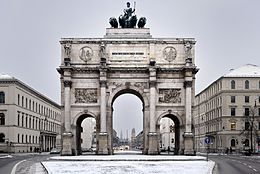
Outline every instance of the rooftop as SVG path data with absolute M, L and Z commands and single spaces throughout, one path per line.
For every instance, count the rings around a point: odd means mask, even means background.
M 7 74 L 1 73 L 0 74 L 0 80 L 14 80 L 15 78 Z
M 236 69 L 231 69 L 229 73 L 226 74 L 222 77 L 260 77 L 260 67 L 256 65 L 251 64 L 247 64 L 245 65 L 240 67 Z

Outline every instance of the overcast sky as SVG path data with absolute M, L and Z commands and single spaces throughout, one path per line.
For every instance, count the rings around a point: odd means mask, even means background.
M 59 40 L 63 37 L 103 37 L 105 34 L 105 28 L 109 27 L 108 19 L 111 17 L 118 17 L 122 12 L 126 5 L 127 1 L 123 0 L 103 1 L 105 0 L 35 0 L 1 0 L 0 11 L 0 20 L 1 24 L 0 31 L 0 72 L 6 73 L 19 79 L 60 104 L 60 86 L 59 75 L 56 70 L 60 63 L 60 47 Z M 161 1 L 141 0 L 136 0 L 136 11 L 137 17 L 145 16 L 147 19 L 147 25 L 151 30 L 152 37 L 192 37 L 197 40 L 196 47 L 196 64 L 200 70 L 197 74 L 196 94 L 212 82 L 227 72 L 232 68 L 237 68 L 248 63 L 260 65 L 259 49 L 260 33 L 260 0 L 165 0 Z

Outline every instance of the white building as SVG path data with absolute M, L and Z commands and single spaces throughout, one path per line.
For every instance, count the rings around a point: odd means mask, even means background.
M 195 145 L 196 151 L 205 151 L 206 144 L 204 143 L 205 137 L 210 137 L 211 142 L 209 147 L 211 151 L 219 152 L 231 147 L 234 151 L 240 152 L 246 149 L 251 149 L 255 151 L 259 151 L 260 123 L 260 67 L 255 65 L 248 64 L 237 69 L 230 70 L 230 72 L 216 80 L 200 93 L 196 95 L 195 100 L 194 118 L 195 132 Z
M 163 118 L 162 120 L 161 118 L 160 129 L 160 146 L 162 150 L 168 150 L 169 147 L 171 151 L 172 150 L 175 148 L 175 136 L 174 127 L 175 129 L 174 123 L 171 119 L 167 118 Z
M 0 152 L 35 152 L 41 149 L 43 151 L 48 151 L 53 147 L 60 146 L 61 137 L 60 135 L 61 113 L 59 105 L 30 87 L 22 82 L 8 75 L 0 74 Z
M 82 141 L 81 146 L 83 150 L 85 149 L 89 149 L 95 147 L 96 147 L 96 139 L 95 141 L 96 133 L 96 122 L 94 118 L 86 118 L 82 123 L 83 132 L 81 134 L 81 140 L 82 138 L 81 143 Z

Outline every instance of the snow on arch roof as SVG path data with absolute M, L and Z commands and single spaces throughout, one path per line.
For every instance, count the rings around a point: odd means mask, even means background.
M 245 65 L 240 67 L 236 69 L 231 69 L 229 73 L 225 74 L 224 77 L 260 77 L 260 67 L 256 65 L 251 64 L 247 64 Z
M 4 73 L 0 73 L 0 80 L 12 80 L 15 78 L 9 75 Z

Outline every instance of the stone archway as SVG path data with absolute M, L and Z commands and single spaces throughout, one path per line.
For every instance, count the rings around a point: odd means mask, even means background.
M 183 113 L 179 116 L 172 114 L 178 118 L 182 127 L 182 131 L 178 137 L 183 137 L 183 144 L 180 143 L 186 155 L 194 155 L 192 124 L 192 109 L 194 96 L 195 76 L 198 70 L 195 65 L 195 51 L 194 47 L 196 42 L 194 39 L 180 38 L 173 38 L 162 39 L 152 38 L 149 28 L 133 28 L 129 29 L 117 28 L 107 28 L 106 35 L 102 38 L 65 38 L 60 41 L 62 52 L 61 64 L 58 70 L 61 76 L 61 91 L 62 129 L 62 155 L 73 155 L 79 149 L 77 141 L 77 123 L 85 117 L 91 117 L 90 112 L 94 114 L 96 119 L 98 129 L 97 134 L 98 140 L 97 154 L 113 154 L 112 139 L 113 122 L 112 107 L 113 101 L 120 95 L 124 93 L 131 93 L 139 97 L 143 104 L 144 121 L 143 126 L 145 143 L 144 144 L 143 154 L 148 154 L 152 155 L 159 154 L 158 142 L 157 123 L 158 115 L 168 110 L 171 110 Z M 76 114 L 83 111 L 88 111 L 80 117 Z M 166 116 L 172 119 L 177 120 L 171 115 Z
M 76 149 L 75 151 L 76 155 L 81 155 L 82 153 L 82 146 L 81 148 L 82 140 L 81 134 L 83 131 L 83 127 L 81 126 L 83 121 L 84 120 L 88 118 L 92 118 L 96 120 L 94 116 L 89 114 L 85 114 L 87 113 L 83 114 L 78 117 L 77 116 L 75 127 L 75 136 L 74 138 Z M 97 127 L 96 125 L 95 127 Z
M 179 154 L 183 153 L 181 151 L 181 144 L 180 146 L 181 138 L 180 140 L 181 125 L 179 119 L 175 115 L 171 114 L 167 114 L 163 116 L 158 120 L 160 120 L 158 124 L 157 129 L 158 135 L 160 135 L 160 122 L 162 118 L 167 118 L 171 119 L 174 123 L 174 130 L 175 128 L 174 133 L 174 154 Z
M 142 103 L 142 107 L 143 116 L 142 114 L 143 120 L 143 147 L 142 152 L 144 155 L 145 151 L 148 151 L 148 143 L 147 138 L 146 138 L 149 132 L 149 126 L 147 122 L 147 117 L 149 117 L 149 115 L 145 114 L 145 105 L 149 104 L 148 103 L 147 97 L 143 94 L 142 90 L 139 89 L 135 87 L 125 86 L 124 86 L 117 89 L 111 94 L 109 99 L 108 102 L 108 106 L 110 106 L 111 110 L 109 109 L 110 112 L 108 116 L 108 126 L 110 134 L 113 135 L 113 118 L 114 120 L 113 113 L 114 109 L 113 108 L 113 104 L 116 99 L 120 96 L 126 94 L 132 94 L 139 98 Z M 112 150 L 113 148 L 113 137 L 111 136 L 111 138 L 109 138 L 109 147 L 110 145 Z M 111 153 L 113 154 L 113 149 Z

